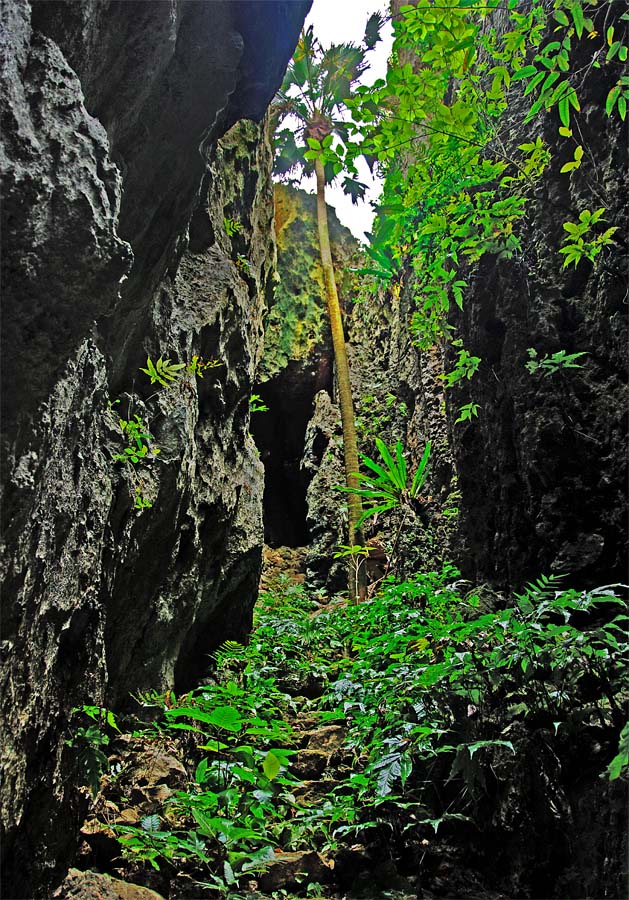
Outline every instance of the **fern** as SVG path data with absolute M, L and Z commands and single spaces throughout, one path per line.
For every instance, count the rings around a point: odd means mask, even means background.
M 151 378 L 151 384 L 158 383 L 167 388 L 181 376 L 181 370 L 187 367 L 185 363 L 172 364 L 170 359 L 165 360 L 160 356 L 155 365 L 149 356 L 147 359 L 147 367 L 139 369 Z

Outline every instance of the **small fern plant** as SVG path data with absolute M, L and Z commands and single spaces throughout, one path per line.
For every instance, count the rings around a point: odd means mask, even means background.
M 367 503 L 371 504 L 362 513 L 357 527 L 361 526 L 366 519 L 392 509 L 404 506 L 414 507 L 428 476 L 428 469 L 432 442 L 427 442 L 417 469 L 410 483 L 407 463 L 404 455 L 402 443 L 398 440 L 391 451 L 380 438 L 376 438 L 375 442 L 383 464 L 381 464 L 361 453 L 362 464 L 372 471 L 368 474 L 358 473 L 359 488 L 338 487 L 345 492 L 358 494 Z
M 151 378 L 151 384 L 158 383 L 167 388 L 179 378 L 182 374 L 181 370 L 186 368 L 186 363 L 172 363 L 170 359 L 164 360 L 161 356 L 154 365 L 150 357 L 147 358 L 147 367 L 139 369 Z

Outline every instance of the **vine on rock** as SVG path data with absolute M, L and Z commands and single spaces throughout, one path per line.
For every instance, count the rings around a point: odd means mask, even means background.
M 346 143 L 345 154 L 364 154 L 385 174 L 384 189 L 368 252 L 372 265 L 362 271 L 386 283 L 398 282 L 404 266 L 410 266 L 414 276 L 414 310 L 410 324 L 415 345 L 424 350 L 454 335 L 447 315 L 453 305 L 462 309 L 469 283 L 469 266 L 488 254 L 507 259 L 523 253 L 521 223 L 533 186 L 550 165 L 557 164 L 543 134 L 541 114 L 554 112 L 560 138 L 559 163 L 565 157 L 564 142 L 570 144 L 570 157 L 559 170 L 570 178 L 591 154 L 583 139 L 579 119 L 582 98 L 593 69 L 606 69 L 603 94 L 606 115 L 626 119 L 629 79 L 623 72 L 628 53 L 626 32 L 629 13 L 618 15 L 619 3 L 592 0 L 556 0 L 550 3 L 453 0 L 447 4 L 420 0 L 416 4 L 402 6 L 393 21 L 394 39 L 392 62 L 386 78 L 368 87 L 359 87 L 348 105 L 352 112 L 354 143 Z M 583 209 L 577 223 L 564 223 L 563 267 L 596 258 L 613 243 L 617 225 L 604 228 L 604 206 L 593 213 Z M 540 130 L 529 141 L 513 146 L 514 99 L 526 99 L 521 123 Z M 447 387 L 470 374 L 468 352 L 460 349 L 454 369 L 445 376 Z

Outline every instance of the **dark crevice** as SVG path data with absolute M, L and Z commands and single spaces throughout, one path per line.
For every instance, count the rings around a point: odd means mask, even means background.
M 307 425 L 312 415 L 314 398 L 317 392 L 329 385 L 320 383 L 328 367 L 290 362 L 282 372 L 255 389 L 269 411 L 252 413 L 251 430 L 265 468 L 264 511 L 265 542 L 272 547 L 286 546 L 297 547 L 308 544 L 310 535 L 306 523 L 307 508 L 306 494 L 310 477 L 301 467 Z

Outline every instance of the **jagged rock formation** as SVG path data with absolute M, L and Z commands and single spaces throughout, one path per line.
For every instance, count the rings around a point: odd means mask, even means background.
M 282 76 L 310 2 L 20 2 L 3 3 L 2 69 L 3 507 L 3 626 L 2 715 L 5 744 L 2 796 L 4 897 L 44 896 L 71 854 L 78 815 L 69 724 L 73 706 L 124 703 L 130 691 L 188 683 L 199 674 L 213 645 L 247 631 L 262 558 L 261 468 L 248 433 L 250 391 L 261 343 L 263 306 L 270 291 L 274 260 L 269 146 L 262 126 L 248 123 L 229 130 L 240 118 L 260 120 Z M 149 355 L 191 364 L 194 356 L 216 363 L 200 377 L 186 371 L 169 390 L 153 384 L 139 371 Z M 137 444 L 162 451 L 131 464 L 112 460 L 130 444 L 116 421 L 137 416 L 153 435 Z
M 559 172 L 573 151 L 557 137 L 557 111 L 538 117 L 535 133 L 558 152 L 533 192 L 522 228 L 523 253 L 508 261 L 485 255 L 474 275 L 462 314 L 452 316 L 467 349 L 484 360 L 478 375 L 461 389 L 448 390 L 448 418 L 461 495 L 459 557 L 469 578 L 515 588 L 541 572 L 571 573 L 573 583 L 586 586 L 626 580 L 627 564 L 626 518 L 627 454 L 627 286 L 629 279 L 627 184 L 629 177 L 629 159 L 626 123 L 604 114 L 605 98 L 618 75 L 604 67 L 591 73 L 580 90 L 583 113 L 579 118 L 580 140 L 587 151 L 581 167 L 568 175 Z M 584 258 L 576 268 L 563 269 L 558 250 L 565 235 L 561 223 L 578 220 L 580 211 L 605 206 L 607 225 L 616 225 L 615 243 L 592 263 Z M 582 368 L 560 371 L 547 377 L 527 372 L 528 348 L 536 349 L 539 359 L 563 349 L 570 353 L 585 351 Z M 480 406 L 479 418 L 470 425 L 453 427 L 459 405 L 472 400 Z M 521 91 L 514 91 L 509 105 L 513 122 L 523 122 Z M 606 28 L 622 13 L 619 5 L 609 10 Z M 513 146 L 526 139 L 522 132 L 512 131 Z M 585 47 L 581 62 L 585 71 L 588 51 Z

